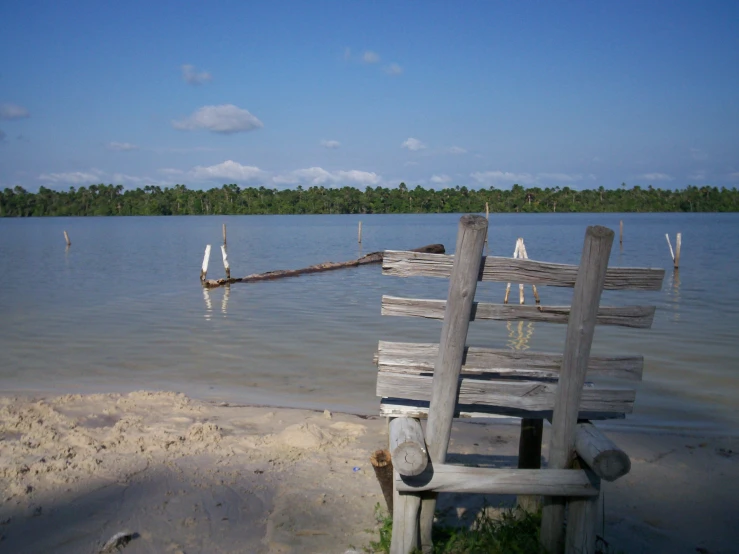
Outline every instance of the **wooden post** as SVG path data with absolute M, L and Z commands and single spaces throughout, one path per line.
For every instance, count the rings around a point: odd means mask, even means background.
M 393 527 L 390 550 L 390 554 L 408 554 L 417 548 L 419 535 L 418 528 L 418 516 L 421 499 L 420 495 L 413 493 L 399 493 L 394 486 L 393 499 Z
M 535 284 L 532 283 L 532 288 L 535 299 L 535 303 L 540 306 L 540 298 Z M 521 237 L 521 246 L 522 256 L 519 256 L 524 259 L 528 259 L 528 257 L 525 245 L 523 240 Z M 521 303 L 523 304 L 523 300 Z
M 370 461 L 381 488 L 390 516 L 393 517 L 393 466 L 391 454 L 388 450 L 377 450 L 370 456 Z
M 487 201 L 485 204 L 485 217 L 489 222 L 489 206 Z M 485 240 L 485 244 L 489 243 L 488 242 L 488 239 L 487 234 L 486 232 Z
M 623 243 L 623 220 L 620 220 L 619 225 L 619 244 L 622 245 Z
M 614 481 L 628 473 L 631 468 L 631 462 L 628 455 L 603 434 L 591 423 L 586 421 L 578 424 L 575 445 L 576 451 L 582 462 L 599 477 L 607 481 Z
M 597 528 L 600 500 L 600 493 L 596 496 L 576 498 L 571 498 L 568 503 L 568 516 L 565 543 L 565 549 L 566 553 L 589 554 L 595 554 L 596 550 Z M 600 479 L 592 473 L 588 473 L 594 485 L 600 490 Z
M 666 238 L 670 252 L 673 262 L 674 264 L 675 259 L 675 255 L 670 241 L 669 234 L 666 233 Z
M 67 232 L 65 229 L 63 232 L 67 247 L 71 246 L 71 242 Z
M 577 420 L 592 342 L 598 309 L 614 235 L 613 231 L 601 226 L 589 226 L 587 230 L 574 290 L 572 304 L 567 331 L 562 365 L 555 397 L 548 467 L 552 469 L 568 469 L 573 462 Z M 551 554 L 561 553 L 564 543 L 565 497 L 545 497 L 543 504 L 541 539 L 542 545 Z
M 358 243 L 361 244 L 362 242 L 362 223 L 363 222 L 359 221 L 358 228 Z
M 518 469 L 541 469 L 541 454 L 543 427 L 543 419 L 521 418 L 521 432 L 519 442 Z M 517 498 L 517 505 L 528 513 L 535 513 L 538 511 L 540 503 L 540 496 L 520 495 Z
M 514 250 L 513 257 L 515 259 L 519 257 L 522 239 L 518 238 L 516 242 L 516 245 Z M 511 284 L 512 283 L 508 282 L 506 288 L 504 300 L 504 304 L 507 304 L 508 302 L 510 291 Z M 521 291 L 521 296 L 523 294 Z
M 209 260 L 211 249 L 211 245 L 207 245 L 205 251 L 200 277 L 201 283 L 204 283 L 206 279 Z
M 676 243 L 674 261 L 674 269 L 678 269 L 679 267 L 680 258 L 681 250 L 681 233 L 677 233 L 676 239 Z
M 477 285 L 488 221 L 478 215 L 465 215 L 460 220 L 456 246 L 437 359 L 435 364 L 432 394 L 426 431 L 426 441 L 432 463 L 445 463 L 458 392 L 458 385 L 473 302 Z M 431 531 L 436 501 L 436 493 L 424 497 L 420 526 L 422 549 L 427 550 L 432 547 Z
M 428 455 L 421 425 L 418 419 L 406 417 L 398 417 L 389 422 L 389 441 L 390 455 L 394 461 L 394 468 L 400 474 L 406 476 L 413 476 L 418 475 L 426 469 L 428 462 Z
M 227 244 L 227 236 L 226 225 L 224 222 L 222 225 L 223 244 L 224 248 Z
M 222 256 L 224 268 L 225 270 L 226 278 L 229 279 L 231 278 L 230 272 L 230 268 L 227 256 L 226 246 L 224 242 L 224 245 L 221 245 Z M 225 227 L 224 225 L 224 229 L 225 231 Z M 224 237 L 225 239 L 225 235 L 224 233 Z

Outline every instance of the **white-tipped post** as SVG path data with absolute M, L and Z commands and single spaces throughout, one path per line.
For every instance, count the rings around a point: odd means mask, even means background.
M 225 245 L 221 245 L 221 249 L 223 262 L 227 280 L 231 278 L 230 273 L 230 267 L 228 262 L 227 255 L 226 247 Z
M 63 231 L 63 232 L 67 247 L 71 246 L 71 241 L 68 234 L 66 230 Z
M 205 249 L 200 278 L 201 282 L 205 282 L 211 250 L 211 245 L 207 245 Z
M 363 222 L 359 221 L 358 226 L 358 243 L 361 244 L 362 242 L 362 223 Z

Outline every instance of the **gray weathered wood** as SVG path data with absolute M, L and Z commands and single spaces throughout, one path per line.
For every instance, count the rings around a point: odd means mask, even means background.
M 582 255 L 573 295 L 572 309 L 566 335 L 563 362 L 557 389 L 552 425 L 548 466 L 551 470 L 566 469 L 572 464 L 579 407 L 587 392 L 583 389 L 601 294 L 603 289 L 614 232 L 602 226 L 589 226 L 586 231 Z M 549 497 L 544 499 L 542 517 L 541 540 L 543 547 L 552 554 L 560 552 L 564 545 L 564 516 L 565 500 L 561 497 Z
M 614 481 L 630 472 L 631 463 L 627 454 L 622 450 L 591 423 L 587 422 L 577 424 L 575 444 L 575 450 L 585 464 L 599 477 L 607 481 Z
M 471 405 L 458 404 L 455 418 L 535 418 L 551 420 L 552 410 L 536 412 L 525 410 L 495 406 Z M 409 417 L 424 419 L 428 417 L 429 402 L 389 397 L 381 399 L 380 416 L 387 417 Z M 592 421 L 599 420 L 624 419 L 625 413 L 581 411 L 578 418 Z
M 400 417 L 392 420 L 389 425 L 389 444 L 394 467 L 398 474 L 412 476 L 417 475 L 424 471 L 428 463 L 428 455 L 421 425 L 418 419 Z
M 503 494 L 556 495 L 571 496 L 592 496 L 598 494 L 598 490 L 594 487 L 585 471 L 572 469 L 566 470 L 526 470 L 471 467 L 433 463 L 422 474 L 412 477 L 403 477 L 396 473 L 395 489 L 401 492 L 417 492 L 426 491 L 468 493 Z
M 516 282 L 530 284 L 566 287 L 574 287 L 579 266 L 542 262 L 525 259 L 517 259 L 486 256 L 480 276 L 482 281 Z M 403 277 L 424 276 L 448 278 L 451 274 L 453 256 L 442 254 L 411 253 L 404 251 L 385 251 L 383 262 L 383 274 Z M 603 288 L 610 290 L 661 290 L 665 269 L 639 268 L 609 268 Z
M 400 493 L 395 487 L 393 498 L 393 527 L 391 541 L 390 554 L 408 554 L 418 546 L 418 518 L 421 499 L 420 494 L 406 493 Z M 397 478 L 397 472 L 395 474 Z
M 568 498 L 568 513 L 565 540 L 565 554 L 595 554 L 596 550 L 597 528 L 600 503 L 600 494 L 585 498 Z M 600 492 L 600 479 L 596 476 L 589 474 L 594 487 Z
M 541 465 L 541 458 L 543 427 L 543 419 L 527 418 L 522 418 L 520 427 L 521 429 L 519 441 L 518 464 L 518 469 L 540 469 Z M 530 513 L 537 513 L 540 505 L 540 497 L 535 495 L 527 495 L 519 494 L 517 498 L 517 505 L 522 509 Z
M 457 397 L 459 404 L 505 407 L 531 411 L 550 411 L 555 409 L 556 393 L 559 387 L 556 383 L 537 381 L 511 380 L 490 380 L 463 378 L 447 384 L 453 396 L 450 408 L 453 416 Z M 432 411 L 437 410 L 434 406 L 432 393 L 437 377 L 417 374 L 407 374 L 379 371 L 376 389 L 377 396 L 431 401 Z M 576 417 L 578 411 L 631 413 L 636 394 L 634 389 L 595 387 L 585 387 L 582 391 L 581 398 L 572 406 Z M 432 451 L 429 432 L 427 426 L 426 441 L 430 451 Z
M 537 322 L 567 324 L 570 313 L 570 306 L 546 306 L 542 305 L 530 306 L 473 302 L 471 320 L 497 320 L 501 321 L 524 320 Z M 404 298 L 391 296 L 382 296 L 382 315 L 422 317 L 430 319 L 443 319 L 446 304 L 446 300 Z M 651 328 L 656 306 L 621 306 L 617 307 L 599 307 L 596 323 L 600 325 L 607 325 L 637 328 Z
M 426 442 L 432 462 L 445 463 L 453 419 L 456 409 L 456 389 L 458 385 L 473 300 L 475 295 L 482 259 L 482 254 L 488 226 L 487 220 L 478 215 L 465 215 L 460 219 L 458 230 L 455 254 L 452 267 L 439 350 L 432 383 L 431 407 L 426 429 Z M 435 510 L 435 497 L 431 495 L 424 498 L 423 520 L 421 527 L 430 531 Z M 429 547 L 430 536 L 424 536 L 424 547 Z
M 496 374 L 503 377 L 557 378 L 562 364 L 563 354 L 516 351 L 476 347 L 465 347 L 462 374 Z M 438 352 L 438 344 L 424 343 L 407 343 L 384 341 L 379 341 L 376 363 L 381 371 L 392 371 L 410 373 L 432 372 Z M 642 356 L 629 356 L 601 357 L 591 356 L 588 365 L 588 377 L 615 377 L 631 380 L 641 380 L 644 360 Z

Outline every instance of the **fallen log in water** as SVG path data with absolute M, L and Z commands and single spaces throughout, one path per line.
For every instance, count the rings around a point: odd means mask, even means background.
M 246 283 L 277 279 L 288 277 L 297 277 L 301 275 L 376 263 L 381 263 L 383 260 L 383 252 L 373 252 L 354 260 L 342 262 L 327 262 L 310 266 L 302 269 L 286 270 L 277 270 L 264 273 L 254 274 L 239 278 L 209 279 L 202 281 L 203 286 L 207 288 L 213 288 L 234 283 Z M 416 252 L 442 254 L 446 253 L 443 244 L 433 244 L 410 250 Z

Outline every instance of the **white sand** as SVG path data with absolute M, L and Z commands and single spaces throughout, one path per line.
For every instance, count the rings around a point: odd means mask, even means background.
M 384 501 L 368 459 L 371 453 L 387 444 L 385 419 L 299 410 L 225 406 L 192 400 L 175 393 L 138 392 L 129 394 L 73 395 L 46 398 L 0 397 L 0 553 L 96 553 L 113 534 L 126 530 L 138 534 L 122 551 L 126 553 L 290 553 L 342 553 L 351 547 L 364 548 L 372 537 L 374 505 Z M 605 483 L 605 536 L 612 546 L 627 553 L 650 552 L 739 552 L 739 445 L 736 439 L 610 432 L 610 436 L 632 456 L 632 473 L 615 483 Z M 515 464 L 519 427 L 505 424 L 488 425 L 456 422 L 450 462 Z M 483 501 L 481 496 L 443 495 L 440 507 L 448 509 L 448 519 L 472 517 Z M 493 506 L 512 502 L 510 497 L 488 497 Z

